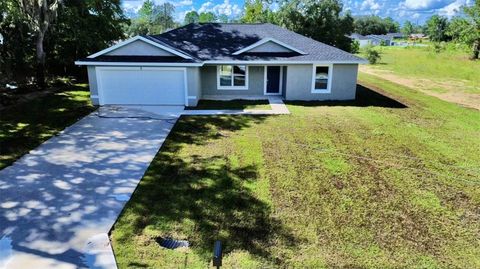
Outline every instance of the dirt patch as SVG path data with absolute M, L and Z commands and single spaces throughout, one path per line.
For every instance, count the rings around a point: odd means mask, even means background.
M 360 71 L 364 73 L 381 77 L 392 82 L 404 85 L 410 88 L 418 90 L 424 93 L 446 101 L 462 105 L 463 106 L 480 110 L 480 94 L 469 93 L 460 91 L 457 89 L 466 87 L 462 81 L 441 82 L 428 79 L 423 79 L 399 76 L 390 71 L 376 69 L 369 66 L 360 66 Z

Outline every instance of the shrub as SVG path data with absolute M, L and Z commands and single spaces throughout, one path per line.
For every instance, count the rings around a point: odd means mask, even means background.
M 379 60 L 381 60 L 381 56 L 380 52 L 373 48 L 373 46 L 368 46 L 365 51 L 366 57 L 370 64 L 374 64 L 378 63 Z

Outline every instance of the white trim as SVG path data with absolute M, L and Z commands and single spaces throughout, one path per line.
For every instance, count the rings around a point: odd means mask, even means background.
M 98 94 L 96 95 L 90 95 L 90 98 L 94 99 L 98 99 L 99 98 Z
M 220 69 L 222 65 L 217 65 L 216 71 L 217 89 L 218 90 L 248 90 L 249 80 L 249 66 L 247 65 L 245 65 L 245 72 L 246 70 L 245 77 L 245 86 L 223 86 L 220 85 Z M 232 85 L 233 85 L 234 81 L 233 68 L 233 64 L 232 66 Z
M 186 67 L 190 66 L 193 67 L 199 67 L 204 65 L 201 63 L 164 63 L 142 62 L 95 62 L 75 61 L 76 66 L 77 65 L 94 66 L 146 66 L 167 67 Z
M 316 64 L 320 65 L 325 64 L 323 65 L 332 64 L 368 64 L 368 60 L 350 61 L 246 61 L 224 60 L 210 60 L 208 61 L 204 61 L 203 64 L 210 64 L 241 65 L 245 64 L 252 65 L 281 65 L 298 64 L 302 64 L 309 65 Z
M 136 36 L 134 37 L 118 43 L 110 47 L 100 51 L 87 57 L 88 58 L 94 58 L 124 46 L 138 40 L 140 40 L 156 47 L 186 59 L 192 59 L 192 57 L 180 52 L 176 50 L 160 44 L 144 37 L 140 36 Z
M 327 65 L 313 65 L 312 70 L 312 80 L 311 93 L 320 93 L 327 94 L 331 93 L 332 80 L 333 76 L 333 65 L 331 64 Z M 328 74 L 327 89 L 315 89 L 316 68 L 316 67 L 320 67 L 328 67 Z
M 264 44 L 268 42 L 273 42 L 288 49 L 296 52 L 303 55 L 308 54 L 300 50 L 282 42 L 273 38 L 264 38 L 244 48 L 233 53 L 233 55 L 238 55 L 245 52 Z
M 278 66 L 280 69 L 279 86 L 278 93 L 267 93 L 267 80 L 268 74 L 267 70 L 269 66 L 276 66 L 278 65 L 265 65 L 264 68 L 264 95 L 282 95 L 282 80 L 283 68 L 282 66 Z
M 187 99 L 197 99 L 197 96 L 187 96 Z
M 187 72 L 187 68 L 175 67 L 96 67 L 95 69 L 97 81 L 98 101 L 100 106 L 101 105 L 105 105 L 103 91 L 101 83 L 102 81 L 99 75 L 99 71 L 106 70 L 131 70 L 135 71 L 140 70 L 166 70 L 183 71 L 184 77 L 184 95 L 185 93 L 184 105 L 187 106 L 188 104 L 188 93 Z

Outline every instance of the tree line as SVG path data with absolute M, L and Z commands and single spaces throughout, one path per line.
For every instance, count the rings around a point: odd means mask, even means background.
M 314 39 L 350 52 L 355 51 L 356 47 L 347 36 L 354 32 L 364 35 L 373 34 L 383 34 L 400 31 L 406 34 L 417 33 L 425 33 L 434 42 L 448 41 L 452 40 L 468 45 L 472 52 L 472 59 L 478 59 L 480 48 L 480 0 L 476 0 L 472 6 L 462 8 L 460 14 L 450 20 L 445 17 L 434 15 L 422 26 L 407 21 L 402 26 L 391 18 L 382 18 L 378 16 L 365 16 L 355 17 L 345 9 L 341 0 L 250 0 L 246 0 L 243 12 L 239 17 L 233 18 L 211 12 L 187 12 L 182 22 L 175 21 L 175 6 L 168 2 L 158 5 L 151 0 L 146 0 L 134 18 L 128 18 L 124 15 L 120 0 L 1 0 L 0 4 L 0 33 L 4 40 L 0 47 L 0 86 L 6 81 L 14 81 L 18 83 L 30 83 L 34 81 L 41 88 L 45 86 L 46 79 L 58 76 L 79 76 L 85 73 L 84 69 L 74 66 L 74 61 L 94 53 L 130 36 L 146 34 L 158 34 L 185 24 L 209 22 L 270 23 L 276 24 Z M 278 8 L 273 11 L 270 7 L 273 1 L 276 1 Z

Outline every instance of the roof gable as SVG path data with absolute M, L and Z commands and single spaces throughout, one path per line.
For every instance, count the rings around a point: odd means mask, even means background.
M 121 42 L 120 42 L 115 45 L 87 57 L 88 58 L 93 58 L 104 55 L 117 56 L 117 55 L 128 56 L 178 56 L 185 59 L 193 59 L 190 56 L 166 45 L 162 44 L 158 41 L 154 41 L 148 38 L 140 36 L 136 36 L 132 38 Z
M 301 54 L 308 54 L 294 47 L 272 38 L 265 38 L 233 53 L 233 55 L 239 55 L 243 53 L 251 52 L 258 53 L 276 53 L 295 52 Z
M 175 56 L 174 54 L 163 49 L 140 40 L 135 41 L 115 49 L 104 54 L 104 55 L 115 56 Z

